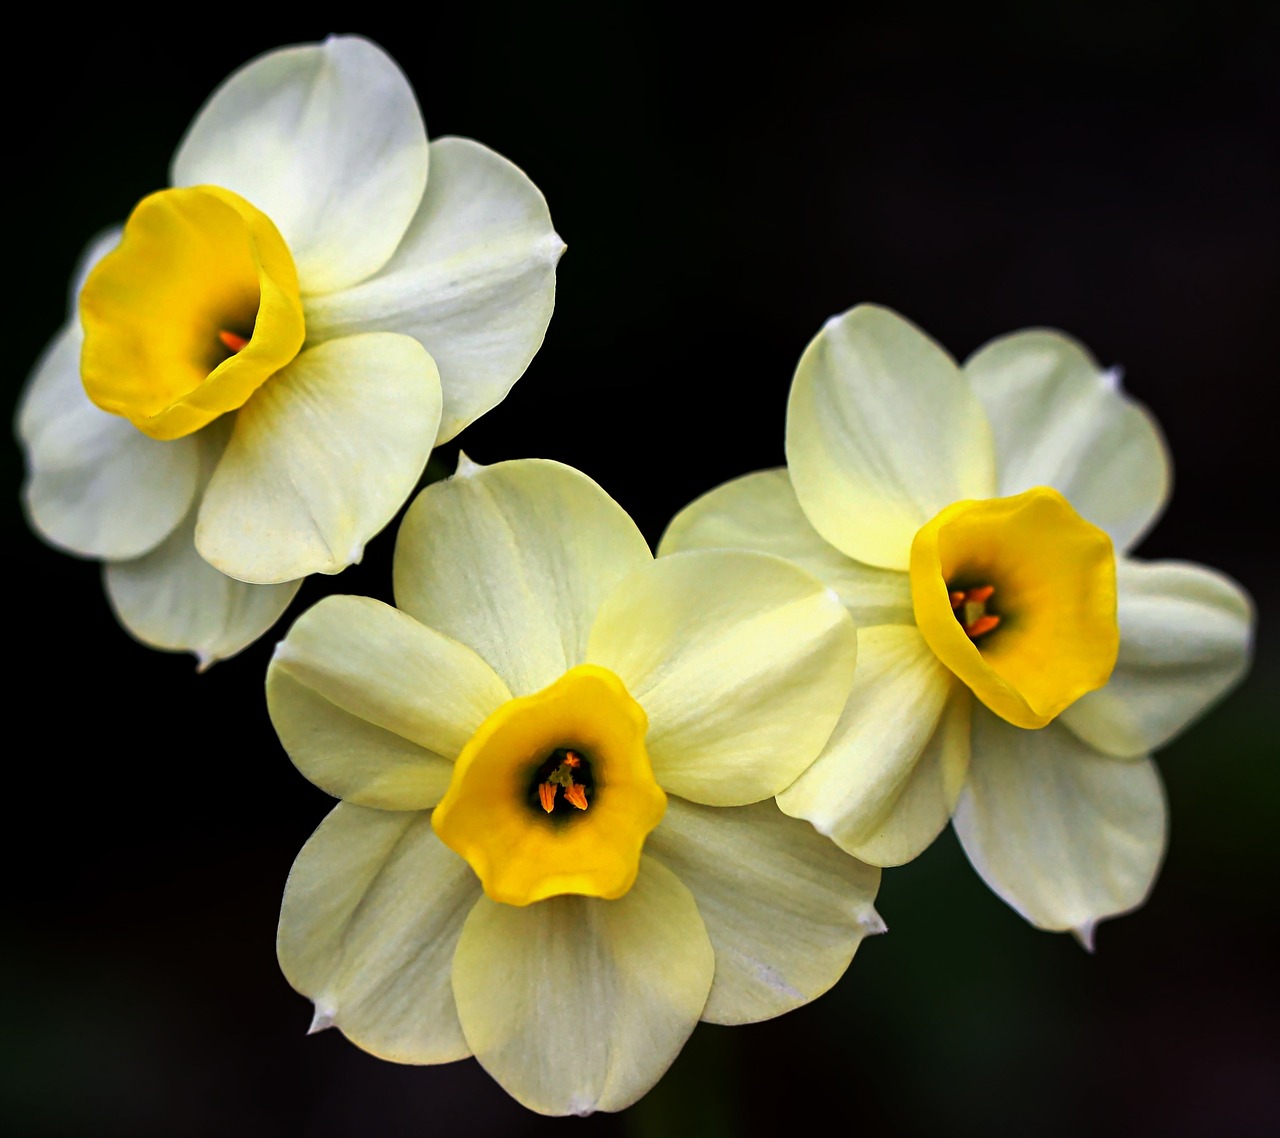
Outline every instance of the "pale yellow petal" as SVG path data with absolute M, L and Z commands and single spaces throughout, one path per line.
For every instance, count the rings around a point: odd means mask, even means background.
M 716 953 L 715 977 L 702 1019 L 725 1024 L 753 1022 L 774 1017 L 819 997 L 841 977 L 863 937 L 885 929 L 873 906 L 881 871 L 846 855 L 807 823 L 783 815 L 772 801 L 736 808 L 702 807 L 672 796 L 662 822 L 649 839 L 646 851 L 673 871 L 692 892 Z
M 1151 759 L 1119 760 L 1098 753 L 1057 722 L 1035 731 L 1016 728 L 975 703 L 970 774 L 954 815 L 955 829 L 969 860 L 989 886 L 1032 924 L 1048 930 L 1072 930 L 1088 946 L 1097 921 L 1135 909 L 1146 899 L 1162 860 L 1166 839 L 1166 807 L 1159 775 Z
M 449 784 L 455 758 L 484 719 L 511 697 L 504 684 L 474 652 L 380 601 L 357 596 L 329 596 L 300 616 L 277 647 L 267 674 L 267 702 L 272 721 L 288 754 L 305 776 L 328 793 L 358 804 L 395 811 L 436 806 Z
M 588 645 L 588 660 L 616 672 L 649 717 L 648 749 L 656 777 L 664 789 L 693 801 L 722 806 L 744 805 L 777 794 L 816 758 L 835 726 L 854 677 L 858 634 L 836 594 L 798 566 L 769 555 L 742 551 L 708 550 L 673 554 L 645 566 L 621 583 L 601 608 Z
M 466 863 L 441 844 L 431 829 L 429 812 L 388 812 L 342 803 L 329 814 L 299 853 L 286 883 L 277 938 L 278 961 L 291 986 L 315 1003 L 312 1031 L 333 1025 L 361 1048 L 381 1058 L 404 1063 L 444 1063 L 470 1054 L 459 1024 L 451 986 L 451 961 L 468 914 L 482 892 Z
M 501 676 L 516 697 L 542 690 L 584 659 L 588 633 L 600 603 L 627 572 L 652 560 L 647 543 L 627 513 L 592 480 L 571 467 L 545 460 L 517 460 L 482 467 L 463 457 L 456 476 L 428 487 L 414 500 L 400 528 L 395 552 L 394 581 L 397 605 L 423 623 L 473 648 Z
M 963 781 L 967 747 L 967 690 L 961 688 L 957 723 L 947 715 L 947 705 L 960 687 L 913 626 L 883 625 L 858 631 L 858 666 L 849 698 L 831 738 L 815 763 L 777 797 L 784 812 L 807 820 L 851 854 L 883 865 L 902 864 L 921 853 L 946 825 Z
M 872 305 L 860 305 L 830 320 L 804 351 L 794 378 L 788 406 L 786 448 L 790 473 L 800 504 L 815 529 L 832 544 L 854 559 L 887 569 L 907 570 L 912 539 L 919 527 L 953 501 L 992 496 L 995 486 L 994 452 L 989 424 L 980 404 L 951 357 L 919 329 L 892 311 Z
M 774 554 L 799 564 L 835 590 L 859 627 L 881 624 L 912 624 L 913 616 L 909 576 L 901 571 L 879 569 L 851 559 L 821 537 L 801 510 L 785 468 L 755 472 L 722 484 L 684 507 L 671 522 L 659 543 L 659 556 L 694 549 L 735 548 Z
M 597 1110 L 618 1111 L 632 1104 L 654 1085 L 674 1059 L 698 1021 L 712 983 L 716 959 L 692 894 L 668 868 L 646 856 L 633 889 L 615 901 L 564 895 L 521 908 L 481 899 L 468 917 L 453 962 L 453 988 L 466 1041 L 484 1068 L 525 1107 L 547 1115 L 588 1114 Z

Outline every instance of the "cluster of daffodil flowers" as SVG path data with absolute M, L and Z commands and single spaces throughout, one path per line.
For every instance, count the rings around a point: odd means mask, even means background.
M 1056 332 L 1023 331 L 988 344 L 962 366 L 899 315 L 863 305 L 829 321 L 799 360 L 786 419 L 787 468 L 746 475 L 698 498 L 672 521 L 655 557 L 627 513 L 584 473 L 544 460 L 473 464 L 418 493 L 395 539 L 394 606 L 370 598 L 331 595 L 300 616 L 277 647 L 267 675 L 267 707 L 284 748 L 306 778 L 341 800 L 301 851 L 286 885 L 277 944 L 282 971 L 315 1005 L 313 1030 L 334 1025 L 363 1049 L 398 1063 L 444 1063 L 472 1055 L 522 1104 L 550 1115 L 624 1109 L 658 1080 L 699 1020 L 747 1024 L 812 1001 L 839 980 L 864 936 L 884 930 L 873 904 L 882 869 L 916 858 L 950 822 L 985 882 L 1033 924 L 1091 940 L 1096 922 L 1142 904 L 1162 858 L 1167 820 L 1152 753 L 1234 685 L 1247 666 L 1253 613 L 1242 589 L 1208 568 L 1129 557 L 1168 497 L 1168 461 L 1156 424 L 1080 346 Z M 411 88 L 394 63 L 368 40 L 346 37 L 266 54 L 229 78 L 197 116 L 173 159 L 173 186 L 143 199 L 123 227 L 93 242 L 73 283 L 73 314 L 37 366 L 20 411 L 31 523 L 55 545 L 105 562 L 105 587 L 121 623 L 146 644 L 194 652 L 203 664 L 234 654 L 274 624 L 306 575 L 344 569 L 413 494 L 432 448 L 499 403 L 537 350 L 551 314 L 559 242 L 540 194 L 517 168 L 473 141 L 427 138 Z

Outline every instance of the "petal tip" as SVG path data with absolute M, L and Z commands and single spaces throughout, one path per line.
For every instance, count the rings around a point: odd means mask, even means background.
M 1085 951 L 1091 954 L 1095 952 L 1095 933 L 1097 921 L 1091 918 L 1074 927 L 1070 930 L 1072 935 Z
M 1120 391 L 1124 375 L 1124 369 L 1122 365 L 1113 365 L 1112 367 L 1102 370 L 1099 374 L 1099 380 L 1102 387 L 1106 390 L 1114 392 Z
M 218 661 L 219 657 L 204 649 L 197 649 L 193 651 L 196 658 L 196 674 L 204 674 Z
M 335 1021 L 336 1009 L 316 1002 L 313 1017 L 307 1031 L 307 1035 L 313 1035 L 332 1027 Z
M 467 454 L 459 449 L 457 466 L 453 477 L 471 477 L 485 468 L 483 464 L 479 464 L 470 459 Z
M 888 931 L 887 924 L 874 907 L 868 907 L 858 918 L 858 923 L 862 930 L 864 936 L 869 936 L 882 934 Z

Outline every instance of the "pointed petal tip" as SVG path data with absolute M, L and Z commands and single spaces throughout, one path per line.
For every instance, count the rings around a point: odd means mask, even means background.
M 193 654 L 196 656 L 196 674 L 205 674 L 214 664 L 218 662 L 218 657 L 203 649 L 196 649 Z
M 1090 919 L 1075 927 L 1070 930 L 1072 935 L 1085 951 L 1091 954 L 1095 953 L 1095 932 L 1097 923 L 1095 919 Z
M 864 937 L 882 934 L 888 932 L 888 927 L 885 921 L 873 907 L 869 907 L 866 911 L 858 917 L 858 922 L 862 929 Z
M 357 542 L 350 549 L 347 556 L 347 565 L 352 565 L 359 564 L 362 560 L 365 549 L 365 545 L 361 542 Z
M 485 468 L 483 464 L 479 464 L 470 459 L 466 453 L 460 449 L 458 455 L 457 467 L 453 477 L 469 477 L 477 473 Z
M 1099 376 L 1100 383 L 1105 389 L 1118 392 L 1121 388 L 1125 369 L 1120 365 L 1114 365 L 1102 371 Z
M 307 1035 L 314 1035 L 333 1026 L 335 1021 L 336 1009 L 316 1003 L 313 1017 L 307 1031 Z

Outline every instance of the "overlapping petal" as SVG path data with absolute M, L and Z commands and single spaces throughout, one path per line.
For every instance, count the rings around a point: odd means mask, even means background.
M 850 696 L 831 738 L 814 764 L 777 798 L 785 813 L 806 819 L 850 854 L 881 864 L 899 864 L 919 855 L 946 825 L 964 777 L 968 751 L 967 690 L 957 702 L 960 710 L 945 714 L 959 686 L 914 627 L 888 625 L 861 629 L 858 634 L 858 668 Z
M 1155 521 L 1168 498 L 1171 478 L 1168 454 L 1158 426 L 1148 410 L 1122 391 L 1115 371 L 1102 370 L 1079 343 L 1054 330 L 1026 330 L 996 339 L 971 356 L 964 366 L 965 375 L 987 411 L 996 445 L 1000 495 L 1012 495 L 1037 486 L 1051 486 L 1061 492 L 1081 515 L 1108 532 L 1120 550 L 1132 547 Z
M 398 606 L 422 622 L 473 648 L 501 676 L 516 697 L 539 691 L 585 659 L 588 634 L 600 604 L 624 575 L 652 560 L 647 543 L 627 513 L 591 479 L 572 468 L 547 460 L 517 460 L 482 467 L 462 457 L 456 476 L 427 487 L 411 505 L 400 528 L 394 561 L 394 586 Z
M 199 478 L 200 458 L 194 439 L 160 442 L 144 436 L 126 420 L 98 409 L 88 398 L 80 378 L 79 363 L 82 336 L 75 318 L 51 343 L 35 368 L 18 414 L 18 434 L 28 453 L 29 476 L 22 493 L 31 525 L 54 545 L 87 557 L 133 559 L 153 549 L 178 527 L 192 502 Z
M 621 1110 L 642 1096 L 666 1070 L 697 1023 L 712 984 L 716 958 L 692 894 L 668 868 L 645 856 L 635 886 L 617 901 L 563 895 L 522 908 L 481 899 L 468 917 L 453 960 L 453 989 L 466 1041 L 483 1067 L 525 1106 L 544 1114 L 559 1115 Z
M 834 593 L 800 567 L 767 554 L 708 549 L 664 557 L 632 573 L 606 600 L 592 629 L 586 658 L 615 672 L 650 718 L 646 744 L 658 782 L 668 791 L 697 802 L 723 806 L 744 805 L 777 794 L 816 757 L 836 724 L 853 676 L 858 639 L 852 621 Z
M 753 1022 L 779 1015 L 812 1000 L 828 990 L 844 972 L 863 937 L 885 929 L 873 906 L 881 871 L 846 855 L 804 822 L 784 816 L 771 801 L 730 809 L 699 806 L 672 796 L 662 823 L 650 837 L 645 851 L 671 869 L 692 892 L 715 951 L 715 976 L 702 1019 L 727 1024 Z
M 504 684 L 474 652 L 380 601 L 356 596 L 329 596 L 303 614 L 278 646 L 267 675 L 267 700 L 273 724 L 292 760 L 308 779 L 331 794 L 357 804 L 391 810 L 420 809 L 437 805 L 448 786 L 455 758 L 484 719 L 511 696 Z
M 1141 754 L 1164 745 L 1231 689 L 1246 672 L 1250 658 L 1253 609 L 1247 594 L 1229 577 L 1201 566 L 1177 562 L 1144 562 L 1122 559 L 1117 566 L 1120 648 L 1116 667 L 1107 686 L 1080 699 L 1063 713 L 1061 720 L 1086 742 L 1109 754 L 1122 757 Z
M 445 401 L 438 442 L 444 443 L 503 399 L 540 347 L 555 304 L 555 266 L 565 246 L 554 230 L 543 194 L 518 167 L 477 142 L 461 138 L 442 138 L 431 142 L 431 175 L 422 202 L 394 256 L 376 275 L 347 290 L 309 299 L 305 308 L 310 343 L 358 331 L 382 330 L 409 333 L 426 347 L 439 368 Z
M 291 249 L 303 294 L 346 288 L 374 273 L 391 258 L 415 213 L 426 185 L 429 159 L 425 127 L 412 88 L 398 66 L 381 48 L 358 36 L 337 36 L 320 43 L 273 51 L 254 59 L 231 75 L 212 95 L 189 128 L 172 162 L 174 186 L 216 185 L 237 192 L 270 217 Z
M 329 814 L 303 848 L 293 866 L 285 888 L 277 940 L 279 963 L 291 985 L 316 1003 L 312 1031 L 336 1024 L 357 1045 L 381 1058 L 408 1063 L 442 1063 L 465 1057 L 470 1053 L 459 1024 L 450 981 L 450 963 L 469 913 L 482 893 L 467 864 L 440 843 L 431 828 L 429 812 L 388 812 L 341 803 Z
M 368 333 L 331 341 L 306 351 L 259 389 L 236 415 L 234 432 L 205 493 L 196 529 L 196 547 L 213 566 L 239 579 L 266 584 L 303 577 L 313 572 L 334 573 L 361 559 L 366 542 L 388 523 L 412 491 L 430 455 L 439 419 L 441 394 L 435 366 L 423 348 L 410 337 L 388 333 Z
M 1094 925 L 1103 918 L 1127 912 L 1144 902 L 1161 862 L 1166 841 L 1166 812 L 1163 791 L 1155 765 L 1148 757 L 1126 762 L 1100 754 L 1057 722 L 1035 731 L 1013 727 L 982 707 L 974 705 L 970 775 L 954 815 L 954 826 L 967 856 L 989 887 L 1035 926 L 1052 930 L 1073 930 L 1086 946 L 1091 946 Z
M 911 624 L 914 620 L 909 577 L 904 573 L 863 564 L 842 554 L 817 533 L 800 507 L 785 468 L 754 472 L 723 484 L 686 505 L 670 523 L 659 544 L 659 556 L 692 549 L 736 548 L 775 554 L 800 565 L 835 590 L 859 627 L 886 623 Z
M 786 443 L 790 475 L 802 508 L 817 531 L 836 548 L 857 560 L 888 569 L 907 570 L 913 534 L 942 508 L 958 500 L 991 497 L 995 486 L 994 451 L 989 427 L 981 405 L 950 356 L 912 324 L 891 311 L 872 305 L 861 305 L 829 321 L 804 351 L 795 375 L 788 404 Z

